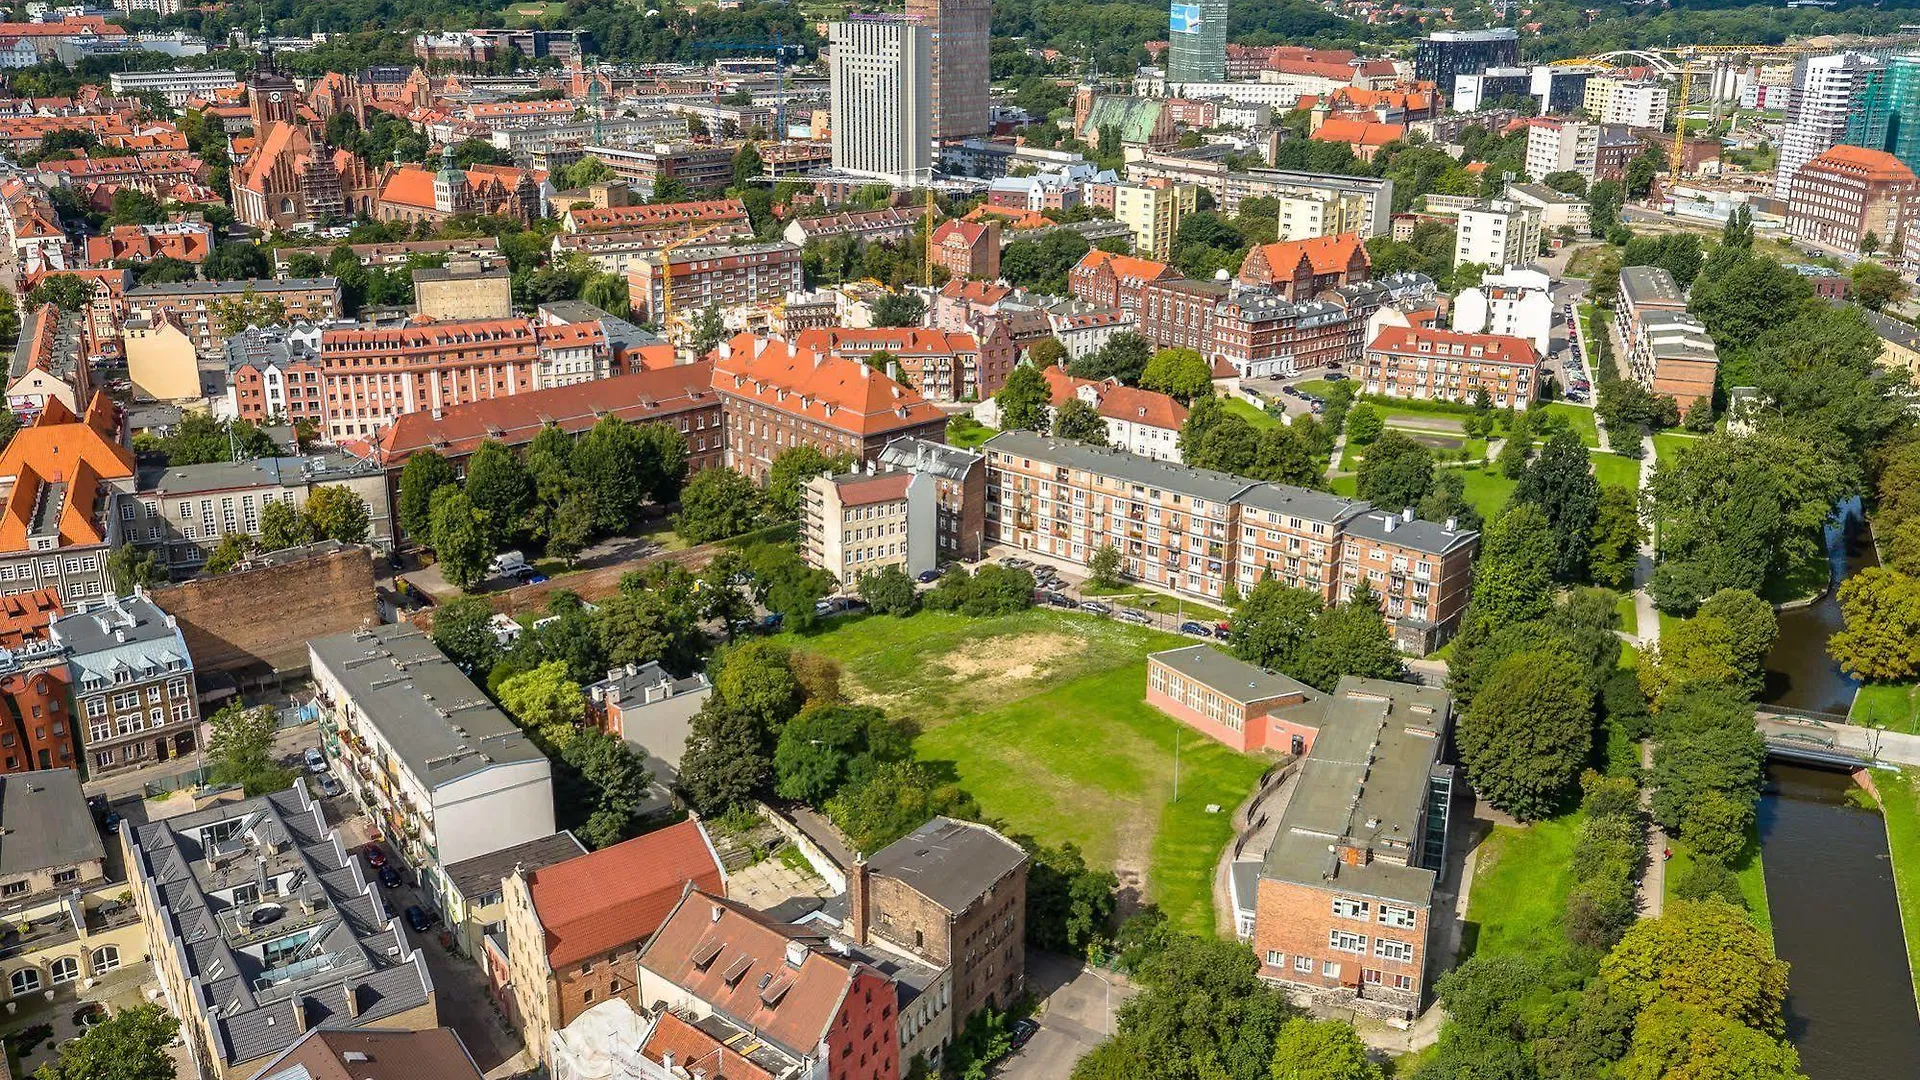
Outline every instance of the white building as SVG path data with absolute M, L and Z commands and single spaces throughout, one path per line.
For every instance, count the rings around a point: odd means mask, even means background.
M 1867 72 L 1879 66 L 1880 60 L 1857 52 L 1802 58 L 1795 66 L 1776 167 L 1774 195 L 1781 200 L 1789 200 L 1794 177 L 1802 166 L 1840 142 L 1845 134 L 1851 102 L 1863 87 Z
M 1590 208 L 1586 199 L 1538 184 L 1510 183 L 1507 188 L 1507 198 L 1517 205 L 1537 211 L 1540 215 L 1542 232 L 1553 235 L 1563 228 L 1569 228 L 1582 237 L 1588 233 L 1590 220 Z
M 1526 265 L 1534 260 L 1538 253 L 1542 234 L 1541 215 L 1537 210 L 1510 200 L 1491 200 L 1460 209 L 1458 217 L 1453 264 L 1475 263 L 1497 270 Z
M 442 867 L 554 834 L 555 830 L 550 761 L 420 629 L 400 622 L 310 640 L 310 667 L 323 713 L 323 748 L 339 776 L 388 837 L 387 845 L 417 872 L 422 885 L 442 908 L 452 889 Z
M 149 92 L 161 94 L 170 106 L 178 108 L 194 97 L 208 98 L 214 91 L 233 88 L 240 81 L 235 71 L 217 69 L 203 70 L 181 69 L 177 70 L 115 72 L 110 74 L 110 88 L 116 94 Z
M 1513 269 L 1502 273 L 1485 275 L 1479 286 L 1464 290 L 1456 296 L 1452 310 L 1452 329 L 1457 332 L 1498 335 L 1526 339 L 1540 355 L 1549 351 L 1554 306 L 1551 294 L 1552 280 L 1545 272 L 1527 269 Z
M 883 471 L 814 476 L 804 487 L 801 520 L 801 552 L 809 564 L 832 573 L 844 586 L 850 587 L 863 575 L 896 565 L 912 577 L 935 567 L 938 557 L 936 476 L 908 469 L 888 469 Z
M 1590 181 L 1595 177 L 1601 131 L 1599 125 L 1571 120 L 1548 118 L 1537 118 L 1529 121 L 1525 163 L 1527 175 L 1539 180 L 1557 172 L 1576 172 Z
M 1588 79 L 1584 94 L 1584 106 L 1592 119 L 1602 124 L 1659 129 L 1665 125 L 1671 101 L 1671 89 L 1666 83 L 1656 80 L 1639 80 L 1620 77 L 1595 76 Z
M 931 115 L 931 40 L 927 29 L 917 21 L 867 16 L 859 20 L 831 23 L 830 109 L 833 123 L 831 149 L 835 171 L 883 180 L 902 188 L 929 184 L 933 162 Z

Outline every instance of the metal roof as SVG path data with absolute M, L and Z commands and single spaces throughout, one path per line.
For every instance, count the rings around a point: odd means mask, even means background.
M 37 870 L 103 859 L 105 854 L 102 838 L 83 794 L 78 776 L 71 768 L 31 771 L 0 778 L 0 878 L 10 878 Z

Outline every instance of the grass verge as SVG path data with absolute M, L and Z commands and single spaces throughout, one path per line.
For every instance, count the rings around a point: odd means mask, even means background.
M 1224 399 L 1226 412 L 1246 420 L 1256 431 L 1281 426 L 1281 421 L 1261 409 L 1238 397 L 1228 397 Z
M 1598 431 L 1594 410 L 1565 402 L 1551 402 L 1539 407 L 1548 413 L 1565 418 L 1589 448 L 1599 447 Z
M 1759 929 L 1772 941 L 1772 926 L 1769 901 L 1766 892 L 1757 827 L 1749 824 L 1747 845 L 1731 868 L 1750 917 Z M 1672 901 L 1676 882 L 1693 866 L 1694 855 L 1684 842 L 1670 838 L 1669 845 L 1673 853 L 1665 869 L 1666 899 Z
M 1633 593 L 1624 593 L 1617 598 L 1615 608 L 1618 619 L 1618 628 L 1631 635 L 1638 635 L 1639 631 L 1638 627 L 1637 608 Z
M 1912 734 L 1920 734 L 1920 684 L 1864 684 L 1858 689 L 1849 712 L 1850 722 L 1861 725 L 1883 727 L 1889 730 Z
M 1459 470 L 1463 476 L 1465 497 L 1481 514 L 1489 522 L 1503 510 L 1518 482 L 1507 479 L 1491 466 L 1465 466 Z
M 1914 770 L 1885 771 L 1875 770 L 1873 779 L 1880 794 L 1911 976 L 1915 980 L 1916 1003 L 1920 1005 L 1920 778 Z
M 1653 435 L 1652 440 L 1654 444 L 1657 467 L 1664 468 L 1685 454 L 1699 437 L 1675 432 L 1661 432 Z
M 1537 955 L 1558 952 L 1564 947 L 1563 913 L 1573 884 L 1571 858 L 1583 813 L 1576 811 L 1526 826 L 1495 826 L 1478 850 L 1460 959 L 1481 953 Z
M 1641 461 L 1606 452 L 1595 452 L 1590 455 L 1595 477 L 1600 484 L 1622 487 L 1638 491 Z

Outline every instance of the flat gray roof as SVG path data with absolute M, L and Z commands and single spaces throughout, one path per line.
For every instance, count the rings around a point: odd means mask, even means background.
M 1473 543 L 1478 537 L 1478 531 L 1462 529 L 1447 529 L 1444 524 L 1378 511 L 1362 513 L 1347 524 L 1348 532 L 1370 539 L 1437 555 L 1442 555 Z
M 870 873 L 898 879 L 951 912 L 962 912 L 999 880 L 1028 859 L 1024 849 L 988 826 L 936 816 L 920 828 L 873 854 L 867 864 Z
M 1622 298 L 1635 308 L 1651 304 L 1685 308 L 1686 294 L 1680 288 L 1670 272 L 1661 267 L 1645 266 L 1629 266 L 1620 271 L 1620 291 Z
M 1151 654 L 1150 659 L 1157 661 L 1229 699 L 1244 704 L 1297 694 L 1311 701 L 1321 696 L 1317 691 L 1287 676 L 1263 669 L 1206 644 L 1193 645 Z
M 1430 906 L 1435 873 L 1416 865 L 1430 775 L 1440 758 L 1450 714 L 1450 697 L 1444 690 L 1412 684 L 1346 677 L 1321 702 L 1318 730 L 1261 871 L 1265 878 Z M 1337 851 L 1343 842 L 1375 852 L 1372 860 L 1358 865 L 1342 862 Z M 1404 857 L 1408 866 L 1391 860 Z
M 335 453 L 305 457 L 278 457 L 141 469 L 136 484 L 137 492 L 163 498 L 209 492 L 266 486 L 299 487 L 315 480 L 355 475 L 378 476 L 378 468 L 349 454 Z
M 547 760 L 518 727 L 419 629 L 405 622 L 327 636 L 309 641 L 315 669 L 325 668 L 428 790 L 500 764 Z
M 956 447 L 913 437 L 901 437 L 889 441 L 883 448 L 879 457 L 881 466 L 905 468 L 918 472 L 928 472 L 947 479 L 962 480 L 970 470 L 985 460 L 981 454 Z
M 76 774 L 70 767 L 26 772 L 0 777 L 0 877 L 12 877 L 51 867 L 76 864 L 105 858 L 104 845 Z

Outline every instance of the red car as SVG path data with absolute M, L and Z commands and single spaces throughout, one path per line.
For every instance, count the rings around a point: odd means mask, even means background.
M 383 850 L 378 845 L 368 845 L 364 850 L 364 854 L 367 864 L 374 869 L 378 869 L 386 865 L 387 859 Z

